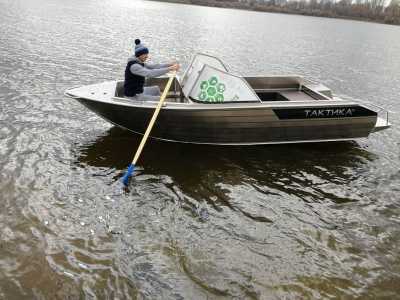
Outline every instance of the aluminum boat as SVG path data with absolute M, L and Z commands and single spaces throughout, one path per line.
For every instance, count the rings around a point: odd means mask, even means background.
M 226 65 L 216 57 L 204 54 L 196 54 L 181 78 L 176 76 L 151 134 L 152 138 L 169 141 L 185 143 L 229 145 L 246 145 L 313 142 L 350 140 L 368 137 L 371 133 L 390 128 L 389 112 L 375 105 L 340 99 L 334 96 L 329 88 L 296 75 L 274 76 L 239 76 L 229 71 Z M 92 111 L 111 123 L 139 134 L 143 134 L 158 103 L 157 101 L 138 101 L 123 97 L 123 81 L 116 80 L 103 83 L 68 89 L 64 95 L 75 99 Z M 146 85 L 158 85 L 162 91 L 169 77 L 147 79 Z

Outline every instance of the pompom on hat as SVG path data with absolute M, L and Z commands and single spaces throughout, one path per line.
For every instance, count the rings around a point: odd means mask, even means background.
M 144 54 L 148 54 L 149 52 L 148 48 L 143 45 L 140 40 L 141 39 L 136 39 L 135 42 L 135 56 L 138 57 Z

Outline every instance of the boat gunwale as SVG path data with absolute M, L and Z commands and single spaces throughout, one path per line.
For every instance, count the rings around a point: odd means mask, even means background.
M 286 108 L 288 109 L 302 107 L 306 108 L 323 107 L 359 106 L 362 106 L 362 104 L 355 102 L 344 100 L 339 100 L 338 99 L 327 101 L 323 100 L 293 101 L 288 106 L 288 101 L 273 101 L 273 103 L 263 102 L 241 102 L 236 104 L 234 103 L 223 103 L 213 104 L 189 102 L 164 102 L 162 109 L 167 109 L 204 110 L 214 110 L 237 109 L 253 109 L 266 108 L 273 109 Z M 89 97 L 79 97 L 65 92 L 64 95 L 74 99 L 83 99 L 88 101 L 99 102 L 109 104 L 118 105 L 124 107 L 131 107 L 150 108 L 154 109 L 158 103 L 157 101 L 141 101 L 130 99 L 128 100 L 122 97 L 110 97 L 109 100 L 96 99 Z

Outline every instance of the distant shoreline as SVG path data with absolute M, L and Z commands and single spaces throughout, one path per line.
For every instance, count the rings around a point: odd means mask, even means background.
M 400 14 L 395 16 L 379 15 L 374 18 L 362 16 L 357 16 L 338 14 L 334 9 L 324 10 L 319 7 L 312 7 L 308 4 L 304 4 L 301 8 L 295 7 L 291 4 L 287 5 L 271 5 L 266 3 L 246 2 L 241 2 L 221 0 L 149 0 L 151 1 L 175 3 L 180 4 L 197 5 L 201 6 L 225 8 L 246 10 L 262 12 L 278 13 L 298 15 L 309 16 L 322 17 L 369 22 L 392 25 L 400 25 Z M 394 8 L 396 13 L 400 13 L 400 6 Z M 346 12 L 350 14 L 353 7 L 350 6 Z

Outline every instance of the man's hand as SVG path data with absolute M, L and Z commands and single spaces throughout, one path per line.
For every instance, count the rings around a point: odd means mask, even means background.
M 176 63 L 167 68 L 171 71 L 178 71 L 180 67 L 180 65 Z

